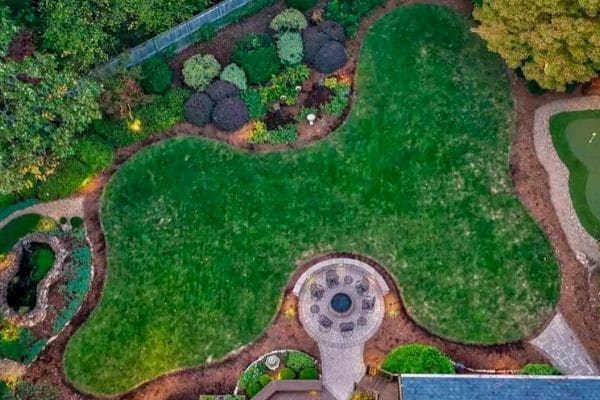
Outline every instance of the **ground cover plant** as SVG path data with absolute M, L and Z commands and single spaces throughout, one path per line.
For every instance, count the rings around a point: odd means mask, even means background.
M 552 366 L 547 364 L 528 363 L 519 372 L 520 375 L 542 375 L 546 376 L 551 375 L 561 375 L 561 372 Z
M 105 394 L 120 392 L 174 368 L 199 364 L 217 358 L 255 338 L 270 323 L 285 285 L 298 260 L 332 251 L 347 251 L 373 256 L 397 276 L 407 308 L 420 324 L 436 334 L 464 342 L 489 344 L 517 340 L 535 332 L 552 311 L 559 295 L 559 270 L 547 239 L 512 192 L 507 162 L 512 125 L 513 103 L 503 64 L 470 29 L 470 21 L 450 9 L 429 5 L 399 7 L 374 25 L 367 36 L 357 66 L 358 97 L 345 124 L 323 141 L 295 152 L 249 153 L 201 138 L 179 138 L 160 143 L 138 153 L 113 176 L 102 197 L 101 215 L 107 241 L 109 270 L 102 299 L 88 320 L 72 337 L 65 352 L 66 377 L 81 390 Z
M 550 129 L 555 147 L 560 157 L 570 170 L 569 182 L 571 198 L 580 221 L 589 233 L 600 242 L 600 111 L 584 111 L 582 112 L 571 112 L 563 113 L 553 116 L 550 121 Z

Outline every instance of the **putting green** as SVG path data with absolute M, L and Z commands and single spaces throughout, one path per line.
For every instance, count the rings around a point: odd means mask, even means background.
M 596 239 L 600 240 L 600 111 L 576 112 L 562 113 L 552 118 L 550 124 L 554 144 L 560 157 L 570 170 L 570 178 L 569 182 L 572 199 L 579 218 L 582 224 Z
M 399 281 L 406 305 L 418 322 L 436 334 L 466 342 L 490 344 L 518 340 L 536 331 L 550 315 L 559 295 L 559 270 L 547 239 L 514 194 L 508 170 L 508 154 L 512 129 L 513 102 L 504 64 L 471 30 L 471 20 L 449 9 L 426 4 L 398 8 L 378 21 L 367 34 L 357 66 L 357 98 L 347 122 L 327 139 L 301 150 L 261 154 L 243 152 L 221 143 L 198 138 L 171 139 L 141 151 L 122 166 L 105 189 L 102 199 L 101 217 L 108 248 L 108 273 L 102 299 L 91 316 L 69 341 L 65 355 L 66 377 L 82 390 L 105 394 L 124 391 L 164 372 L 218 358 L 256 338 L 268 326 L 276 312 L 282 291 L 298 262 L 327 252 L 342 251 L 369 255 L 385 265 Z

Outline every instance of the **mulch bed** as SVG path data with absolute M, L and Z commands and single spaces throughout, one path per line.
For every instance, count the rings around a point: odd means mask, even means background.
M 516 106 L 516 127 L 510 158 L 510 169 L 518 196 L 544 230 L 552 243 L 561 266 L 562 280 L 559 307 L 565 317 L 596 360 L 600 359 L 599 313 L 594 313 L 589 296 L 585 269 L 577 262 L 567 243 L 551 204 L 546 173 L 536 157 L 533 142 L 533 115 L 537 107 L 568 95 L 550 94 L 539 97 L 530 94 L 521 80 L 510 74 Z M 305 333 L 297 318 L 288 318 L 284 314 L 288 302 L 293 302 L 289 295 L 293 283 L 312 262 L 304 260 L 293 273 L 283 298 L 284 304 L 270 326 L 254 343 L 221 360 L 207 365 L 184 369 L 158 377 L 115 399 L 141 399 L 196 400 L 200 393 L 231 393 L 239 375 L 248 364 L 266 352 L 279 348 L 292 347 L 305 351 L 318 358 L 318 350 L 315 342 Z M 94 181 L 86 190 L 85 219 L 94 254 L 94 280 L 82 308 L 62 334 L 46 348 L 36 362 L 30 367 L 26 376 L 33 381 L 46 381 L 60 389 L 62 399 L 93 399 L 97 397 L 79 393 L 65 379 L 62 367 L 62 356 L 69 337 L 84 322 L 100 299 L 106 275 L 106 246 L 100 224 L 99 206 L 102 190 L 114 172 L 131 156 L 144 147 L 168 138 L 183 135 L 204 135 L 219 140 L 225 139 L 216 134 L 209 134 L 187 124 L 180 125 L 132 146 L 119 150 L 113 165 Z M 387 314 L 379 331 L 365 346 L 365 362 L 379 364 L 386 352 L 398 344 L 416 342 L 433 344 L 457 361 L 461 361 L 470 367 L 484 369 L 517 369 L 527 362 L 542 362 L 545 358 L 526 342 L 497 346 L 473 346 L 450 342 L 430 334 L 414 323 L 402 305 L 396 284 L 383 268 L 370 260 L 366 260 L 378 269 L 388 281 L 394 293 L 386 297 L 386 303 L 398 310 L 395 316 Z M 284 8 L 281 2 L 218 33 L 215 41 L 198 45 L 179 54 L 171 64 L 178 73 L 185 59 L 199 52 L 213 53 L 221 63 L 225 64 L 235 39 L 250 32 L 263 31 L 273 16 Z M 391 0 L 384 6 L 379 8 L 363 21 L 357 38 L 349 41 L 347 46 L 350 56 L 349 68 L 353 70 L 362 39 L 369 26 L 378 18 L 402 4 L 413 3 Z M 469 0 L 440 0 L 433 3 L 448 5 L 467 14 L 473 6 Z M 181 85 L 181 76 L 177 75 L 176 83 Z

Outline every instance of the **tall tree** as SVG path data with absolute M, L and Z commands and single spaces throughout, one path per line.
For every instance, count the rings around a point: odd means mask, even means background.
M 0 58 L 6 56 L 9 46 L 13 38 L 18 31 L 18 27 L 11 17 L 9 8 L 5 6 L 0 6 Z
M 83 131 L 92 120 L 101 117 L 96 99 L 99 93 L 99 87 L 95 83 L 77 79 L 76 74 L 66 71 L 60 71 L 53 56 L 36 54 L 26 58 L 20 63 L 10 60 L 0 61 L 0 194 L 27 189 L 35 180 L 43 180 L 53 172 L 61 160 L 72 154 L 72 139 L 75 134 Z
M 543 88 L 554 90 L 564 91 L 567 84 L 571 82 L 587 82 L 600 72 L 600 0 L 484 0 L 482 5 L 475 7 L 474 16 L 481 24 L 473 30 L 487 41 L 489 49 L 500 54 L 511 68 L 521 68 L 526 78 L 537 81 Z

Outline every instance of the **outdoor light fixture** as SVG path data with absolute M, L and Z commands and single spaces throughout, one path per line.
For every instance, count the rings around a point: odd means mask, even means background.
M 314 123 L 316 119 L 316 115 L 312 113 L 310 114 L 308 114 L 306 118 L 309 123 L 311 126 L 315 124 Z

